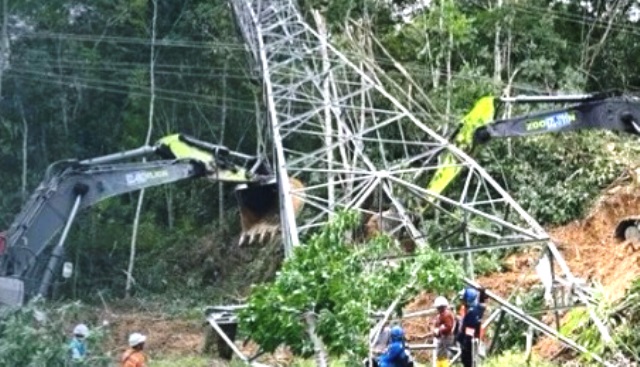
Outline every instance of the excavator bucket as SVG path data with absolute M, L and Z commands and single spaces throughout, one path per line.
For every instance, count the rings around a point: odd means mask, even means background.
M 280 223 L 280 211 L 279 188 L 275 179 L 267 183 L 250 183 L 237 186 L 235 191 L 240 210 L 242 232 L 239 241 L 239 245 L 255 243 L 264 243 L 268 241 L 273 240 L 279 235 L 281 230 Z M 297 216 L 303 208 L 303 201 L 297 196 L 293 196 L 293 200 L 294 214 Z M 304 187 L 301 181 L 291 177 L 290 182 L 293 190 L 300 189 Z
M 632 216 L 623 219 L 619 222 L 615 230 L 615 236 L 618 240 L 623 241 L 631 241 L 636 243 L 640 243 L 640 216 Z

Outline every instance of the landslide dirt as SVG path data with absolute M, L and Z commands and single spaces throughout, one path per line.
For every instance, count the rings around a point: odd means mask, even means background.
M 610 190 L 596 203 L 586 218 L 557 227 L 548 229 L 549 234 L 562 252 L 567 263 L 575 276 L 601 284 L 608 300 L 616 300 L 622 296 L 632 280 L 640 277 L 640 248 L 635 249 L 632 245 L 618 242 L 613 236 L 613 231 L 619 219 L 635 214 L 640 214 L 640 190 L 619 187 Z M 204 342 L 204 331 L 201 320 L 187 321 L 155 313 L 122 311 L 105 313 L 102 318 L 110 322 L 111 334 L 110 346 L 114 353 L 121 353 L 125 345 L 127 336 L 130 332 L 137 331 L 150 335 L 146 346 L 150 354 L 175 355 L 185 356 L 199 354 Z M 533 268 L 539 253 L 524 251 L 505 260 L 506 271 L 479 278 L 478 281 L 484 286 L 503 296 L 507 296 L 517 287 L 528 288 L 539 283 Z M 432 317 L 422 317 L 408 320 L 404 323 L 410 343 L 431 342 L 421 337 L 429 331 Z M 406 307 L 405 312 L 427 309 L 432 305 L 435 295 L 425 293 L 418 296 Z M 543 357 L 551 357 L 559 352 L 559 343 L 543 338 L 534 349 Z M 289 354 L 284 351 L 268 357 L 273 363 L 286 365 L 290 358 Z M 416 354 L 420 360 L 429 360 L 429 352 L 420 352 Z M 242 348 L 250 353 L 257 347 L 250 343 Z
M 566 262 L 574 275 L 587 281 L 601 286 L 607 300 L 614 301 L 622 297 L 633 280 L 640 277 L 640 246 L 616 240 L 613 235 L 615 227 L 620 219 L 628 216 L 640 214 L 640 188 L 618 186 L 606 191 L 594 205 L 586 217 L 562 226 L 547 229 L 552 239 L 561 251 Z M 540 283 L 533 268 L 540 253 L 533 251 L 529 252 L 525 251 L 506 259 L 505 264 L 507 271 L 478 278 L 479 283 L 504 297 L 508 296 L 516 288 L 526 289 Z M 404 322 L 410 340 L 414 342 L 428 341 L 417 337 L 428 333 L 430 318 L 417 318 Z M 554 356 L 561 350 L 557 342 L 543 338 L 535 348 L 540 356 L 548 358 Z M 433 301 L 434 295 L 422 294 L 406 307 L 408 312 L 429 308 Z

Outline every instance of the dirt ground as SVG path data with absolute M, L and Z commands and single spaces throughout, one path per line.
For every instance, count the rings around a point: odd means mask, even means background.
M 594 206 L 591 212 L 586 218 L 555 228 L 548 229 L 550 235 L 562 252 L 569 267 L 574 275 L 588 281 L 601 284 L 608 300 L 615 300 L 623 296 L 631 281 L 640 276 L 640 247 L 637 252 L 630 244 L 620 243 L 613 236 L 613 230 L 618 220 L 627 216 L 640 213 L 640 190 L 618 187 L 607 192 Z M 201 321 L 186 321 L 152 313 L 104 313 L 103 319 L 108 320 L 112 329 L 112 338 L 109 342 L 114 352 L 121 352 L 126 343 L 127 335 L 131 332 L 138 331 L 149 335 L 147 347 L 151 354 L 160 350 L 163 355 L 192 355 L 200 353 L 204 342 L 204 327 Z M 522 252 L 506 260 L 508 271 L 479 278 L 479 283 L 503 296 L 507 296 L 517 287 L 528 288 L 539 282 L 532 268 L 538 255 L 534 252 Z M 431 318 L 423 317 L 409 320 L 404 323 L 409 341 L 413 343 L 429 341 L 420 337 L 428 332 Z M 430 308 L 435 295 L 421 294 L 407 306 L 406 311 L 412 311 Z M 536 351 L 544 357 L 550 357 L 558 352 L 558 343 L 543 338 L 536 347 Z M 286 351 L 282 351 L 273 356 L 268 357 L 273 364 L 286 364 L 290 357 Z M 249 353 L 256 349 L 255 345 L 250 344 L 242 348 Z M 428 353 L 417 353 L 420 358 L 428 358 Z
M 562 253 L 567 265 L 575 276 L 585 280 L 590 284 L 601 284 L 605 299 L 611 302 L 623 297 L 631 282 L 640 276 L 640 247 L 616 240 L 614 236 L 614 230 L 619 220 L 628 216 L 640 214 L 640 190 L 630 187 L 617 186 L 606 192 L 593 207 L 588 216 L 583 219 L 572 222 L 566 225 L 548 229 L 549 234 Z M 537 250 L 522 252 L 512 256 L 505 261 L 507 271 L 478 278 L 480 284 L 506 298 L 517 288 L 526 290 L 540 282 L 533 268 L 540 254 Z M 404 324 L 411 342 L 429 342 L 418 337 L 427 333 L 431 319 L 425 317 L 408 320 Z M 560 346 L 556 341 L 543 337 L 537 344 L 535 350 L 541 357 L 551 358 L 560 352 Z M 421 294 L 407 306 L 407 312 L 430 308 L 435 295 Z M 420 353 L 426 357 L 427 353 Z
M 120 355 L 126 348 L 128 335 L 134 332 L 139 332 L 148 336 L 145 347 L 151 355 L 156 354 L 182 356 L 199 354 L 203 346 L 204 334 L 204 328 L 202 322 L 196 321 L 189 321 L 168 317 L 159 313 L 140 312 L 106 312 L 102 313 L 101 318 L 109 322 L 110 337 L 107 342 L 110 350 L 116 355 Z
M 152 359 L 172 357 L 182 357 L 202 355 L 205 339 L 206 329 L 210 327 L 204 323 L 204 319 L 195 321 L 187 321 L 178 317 L 169 317 L 161 313 L 138 311 L 132 312 L 123 309 L 119 311 L 110 310 L 101 312 L 100 318 L 109 322 L 110 337 L 107 341 L 108 348 L 114 356 L 119 356 L 125 351 L 128 335 L 134 332 L 140 332 L 148 337 L 144 348 Z M 292 355 L 287 350 L 280 348 L 273 354 L 260 357 L 258 361 L 269 365 L 276 366 L 290 365 L 293 359 Z M 256 354 L 259 348 L 255 343 L 249 342 L 245 344 L 242 340 L 237 340 L 235 345 L 246 355 L 251 356 Z M 212 365 L 219 366 L 226 365 L 223 361 L 212 359 Z
M 604 289 L 606 298 L 611 301 L 616 300 L 623 296 L 631 281 L 640 276 L 640 252 L 631 243 L 621 243 L 615 239 L 613 233 L 617 223 L 620 219 L 635 214 L 640 214 L 640 190 L 634 190 L 629 187 L 618 187 L 601 198 L 589 215 L 583 220 L 576 221 L 562 227 L 551 229 L 550 234 L 555 243 L 560 247 L 567 262 L 573 273 L 590 282 L 600 283 Z

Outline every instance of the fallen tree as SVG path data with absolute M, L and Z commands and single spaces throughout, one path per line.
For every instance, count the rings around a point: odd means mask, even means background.
M 359 222 L 358 214 L 349 212 L 340 214 L 320 232 L 314 235 L 303 245 L 296 248 L 292 256 L 288 258 L 272 283 L 255 286 L 249 299 L 248 307 L 240 313 L 240 327 L 249 337 L 260 345 L 263 351 L 271 352 L 281 345 L 287 345 L 297 356 L 308 357 L 315 353 L 319 363 L 327 363 L 328 356 L 345 356 L 356 359 L 366 355 L 368 348 L 367 338 L 368 332 L 373 325 L 370 315 L 372 311 L 386 309 L 409 281 L 416 266 L 420 268 L 417 275 L 418 280 L 412 288 L 404 294 L 396 310 L 400 313 L 403 306 L 420 291 L 436 292 L 440 294 L 448 294 L 462 286 L 462 270 L 456 262 L 429 248 L 421 249 L 413 260 L 394 263 L 375 260 L 392 251 L 397 251 L 391 238 L 381 235 L 364 244 L 350 244 L 348 233 L 356 228 Z

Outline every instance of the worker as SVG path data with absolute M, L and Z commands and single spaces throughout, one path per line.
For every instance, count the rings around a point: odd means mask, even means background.
M 473 345 L 474 339 L 480 338 L 481 320 L 484 314 L 485 304 L 480 302 L 479 292 L 475 289 L 470 287 L 464 289 L 460 294 L 460 296 L 466 311 L 461 323 L 457 337 L 457 341 L 460 343 L 461 353 L 461 361 L 464 367 L 474 367 L 474 357 Z
M 146 336 L 137 332 L 130 334 L 128 341 L 129 349 L 126 350 L 122 357 L 121 363 L 121 367 L 146 367 L 146 356 L 143 352 L 144 347 L 146 339 Z
M 413 367 L 413 362 L 410 353 L 406 347 L 404 335 L 404 331 L 401 326 L 393 326 L 390 331 L 390 337 L 389 344 L 384 353 L 377 358 L 378 366 L 381 367 Z
M 450 309 L 448 300 L 442 296 L 438 296 L 434 302 L 434 307 L 438 310 L 438 315 L 435 324 L 435 328 L 429 335 L 437 338 L 436 357 L 436 367 L 449 367 L 449 349 L 453 344 L 453 333 L 456 319 L 453 313 Z
M 73 337 L 69 345 L 70 355 L 72 362 L 76 363 L 81 362 L 86 358 L 87 351 L 86 344 L 86 339 L 89 333 L 88 327 L 84 324 L 79 324 L 74 327 L 73 332 Z

